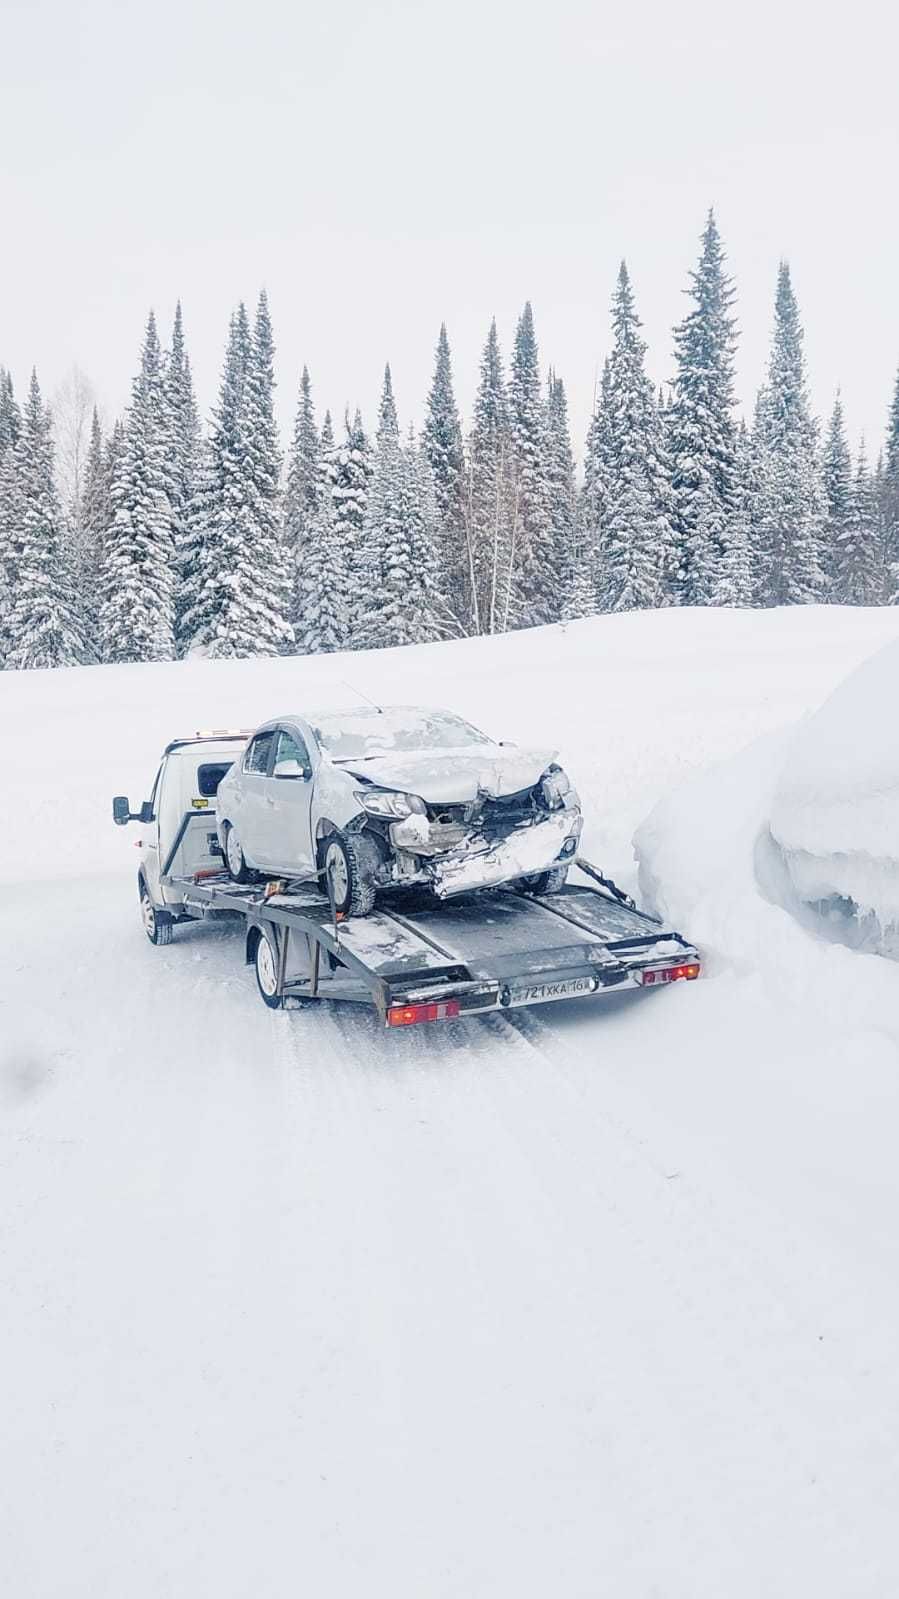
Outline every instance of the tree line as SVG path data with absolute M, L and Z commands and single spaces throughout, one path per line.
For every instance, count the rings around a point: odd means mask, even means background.
M 308 370 L 302 372 L 295 426 L 284 462 L 274 415 L 274 339 L 264 292 L 252 318 L 240 303 L 230 322 L 217 407 L 204 430 L 195 397 L 180 303 L 167 349 L 150 313 L 127 411 L 104 438 L 95 409 L 86 448 L 63 495 L 55 471 L 53 421 L 35 375 L 20 406 L 9 373 L 0 366 L 0 661 L 7 669 L 170 659 L 196 651 L 223 658 L 376 647 L 487 633 L 617 611 L 666 605 L 765 606 L 819 602 L 870 604 L 899 602 L 899 375 L 889 412 L 884 446 L 872 468 L 864 443 L 852 459 L 839 392 L 824 431 L 810 410 L 800 313 L 786 263 L 778 268 L 770 362 L 750 423 L 736 414 L 734 289 L 714 215 L 710 212 L 688 288 L 690 309 L 674 331 L 674 380 L 656 393 L 645 369 L 646 348 L 627 267 L 622 263 L 612 299 L 611 346 L 597 390 L 578 485 L 562 379 L 541 367 L 531 305 L 519 317 L 507 376 L 494 321 L 484 347 L 470 428 L 463 434 L 445 325 L 440 329 L 423 427 L 402 431 L 387 365 L 374 435 L 349 408 L 337 429 L 327 411 L 319 427 Z

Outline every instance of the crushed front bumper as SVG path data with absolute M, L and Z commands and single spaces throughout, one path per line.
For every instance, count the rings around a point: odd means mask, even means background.
M 530 825 L 514 828 L 504 839 L 489 841 L 473 837 L 459 848 L 448 852 L 437 861 L 429 862 L 426 869 L 431 885 L 438 898 L 445 898 L 474 889 L 500 885 L 521 877 L 537 874 L 574 859 L 582 827 L 582 817 L 577 810 L 558 810 Z

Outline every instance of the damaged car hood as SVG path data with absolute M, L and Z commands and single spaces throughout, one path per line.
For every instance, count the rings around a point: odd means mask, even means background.
M 333 763 L 336 769 L 378 786 L 419 795 L 427 804 L 468 804 L 482 796 L 502 798 L 532 787 L 555 758 L 556 752 L 550 749 L 524 750 L 485 743 L 482 747 L 412 753 L 398 752 Z

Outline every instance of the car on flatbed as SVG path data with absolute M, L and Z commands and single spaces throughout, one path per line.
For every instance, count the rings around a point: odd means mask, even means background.
M 296 881 L 326 880 L 337 911 L 358 916 L 370 913 L 380 890 L 429 889 L 441 900 L 475 889 L 515 882 L 537 894 L 561 889 L 577 850 L 583 823 L 578 796 L 551 749 L 526 749 L 495 741 L 449 711 L 405 706 L 380 709 L 373 706 L 349 711 L 284 715 L 259 727 L 217 788 L 217 836 L 232 879 L 243 884 L 259 874 Z

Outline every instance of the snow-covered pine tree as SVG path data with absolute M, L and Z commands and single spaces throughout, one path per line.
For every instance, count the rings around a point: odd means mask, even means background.
M 835 598 L 842 588 L 840 562 L 845 550 L 845 537 L 853 517 L 853 477 L 851 455 L 846 434 L 841 394 L 838 388 L 822 452 L 822 478 L 825 500 L 825 525 L 822 543 L 822 569 L 824 580 L 823 590 Z
M 668 431 L 678 596 L 682 604 L 714 604 L 727 546 L 727 535 L 739 500 L 734 389 L 735 319 L 730 315 L 735 290 L 725 268 L 725 257 L 714 215 L 710 210 L 702 239 L 702 248 L 697 268 L 690 274 L 693 308 L 674 331 L 677 369 L 668 416 Z
M 49 668 L 76 664 L 86 658 L 85 644 L 78 625 L 62 512 L 55 484 L 50 415 L 43 405 L 36 373 L 32 373 L 28 398 L 24 408 L 19 438 L 14 447 L 15 479 L 12 513 L 16 544 L 15 586 L 8 614 L 8 645 L 5 664 L 10 669 Z
M 539 356 L 531 305 L 527 301 L 517 324 L 508 390 L 510 480 L 513 518 L 508 587 L 508 610 L 502 625 L 528 626 L 557 620 L 562 600 L 562 580 L 558 565 L 549 489 L 549 423 L 539 367 Z
M 441 324 L 436 353 L 434 374 L 428 398 L 422 445 L 432 473 L 439 518 L 438 554 L 439 566 L 438 581 L 441 592 L 463 632 L 472 631 L 472 566 L 467 538 L 464 510 L 465 496 L 465 468 L 461 425 L 454 394 L 450 352 L 445 324 Z
M 581 546 L 574 463 L 570 437 L 566 394 L 562 380 L 551 369 L 547 385 L 548 447 L 548 481 L 554 545 L 554 568 L 560 577 L 559 620 L 573 620 L 593 614 L 595 608 L 594 565 L 592 554 Z
M 844 519 L 836 539 L 836 555 L 831 596 L 835 604 L 872 605 L 881 603 L 884 587 L 883 552 L 878 533 L 877 507 L 864 439 L 860 445 L 855 474 L 851 482 L 849 503 L 844 512 Z
M 341 557 L 341 569 L 346 577 L 346 594 L 347 633 L 343 642 L 349 648 L 357 648 L 357 639 L 366 629 L 372 605 L 377 603 L 377 596 L 366 589 L 367 572 L 363 530 L 370 486 L 374 470 L 374 454 L 364 428 L 360 412 L 357 408 L 351 424 L 348 411 L 345 415 L 345 442 L 334 452 L 332 498 L 335 534 Z
M 228 597 L 230 547 L 226 550 L 224 519 L 225 490 L 242 454 L 239 418 L 252 344 L 250 328 L 245 306 L 242 301 L 230 321 L 219 396 L 207 449 L 201 453 L 196 488 L 188 510 L 186 535 L 182 553 L 180 624 L 181 649 L 208 650 L 225 613 Z
M 495 321 L 491 325 L 481 362 L 479 383 L 467 448 L 468 467 L 465 504 L 466 535 L 470 545 L 473 574 L 472 632 L 490 634 L 504 631 L 509 608 L 509 579 L 512 555 L 513 514 L 508 411 L 505 383 Z
M 13 517 L 13 503 L 15 491 L 14 449 L 21 432 L 21 416 L 14 395 L 12 378 L 8 372 L 0 367 L 0 666 L 4 662 L 9 646 L 8 630 L 9 616 L 14 592 L 17 545 Z
M 184 635 L 183 618 L 188 607 L 193 601 L 195 586 L 193 532 L 191 509 L 198 486 L 201 448 L 201 429 L 184 333 L 181 300 L 176 305 L 171 348 L 164 359 L 163 382 L 166 411 L 165 463 L 167 491 L 170 505 L 174 546 L 175 598 L 175 634 L 179 653 L 184 653 L 190 642 Z
M 311 517 L 304 559 L 298 570 L 298 647 L 305 654 L 330 652 L 344 648 L 349 623 L 349 576 L 344 563 L 344 553 L 339 540 L 333 494 L 338 468 L 337 454 L 330 412 L 326 412 L 323 423 L 317 472 L 316 501 Z
M 292 619 L 298 636 L 303 632 L 300 606 L 302 591 L 302 572 L 316 506 L 319 475 L 320 444 L 308 370 L 304 364 L 301 377 L 300 390 L 291 448 L 289 452 L 283 510 L 283 537 L 293 573 L 294 594 Z
M 111 520 L 109 493 L 104 446 L 98 412 L 95 405 L 92 412 L 89 441 L 85 459 L 79 509 L 80 537 L 73 551 L 75 600 L 81 633 L 92 658 L 100 659 L 102 652 L 99 616 L 103 561 L 103 539 L 105 530 Z
M 604 490 L 606 503 L 601 545 L 604 580 L 603 602 L 607 610 L 625 610 L 651 607 L 662 603 L 673 538 L 668 515 L 668 484 L 659 453 L 658 423 L 653 388 L 644 370 L 645 348 L 626 265 L 622 260 L 612 304 L 613 348 L 610 356 L 606 395 L 608 439 Z
M 594 406 L 587 434 L 584 467 L 584 480 L 578 506 L 579 542 L 581 549 L 588 553 L 593 569 L 594 599 L 592 610 L 604 608 L 604 584 L 602 574 L 602 537 L 607 507 L 607 488 L 612 458 L 610 421 L 611 413 L 610 395 L 611 373 L 610 361 L 608 356 L 604 363 L 598 391 L 594 396 Z
M 399 443 L 400 434 L 398 418 L 393 389 L 390 366 L 388 362 L 385 367 L 378 417 L 378 425 L 376 435 L 376 441 L 379 448 L 386 442 Z
M 823 554 L 825 509 L 817 447 L 817 426 L 811 415 L 807 391 L 802 329 L 787 262 L 781 262 L 778 273 L 773 339 L 767 381 L 758 411 L 759 445 L 765 457 L 760 527 L 764 572 L 761 599 L 769 605 L 808 603 L 821 599 L 824 588 Z
M 122 454 L 112 490 L 112 519 L 104 534 L 100 631 L 103 659 L 114 662 L 172 659 L 174 649 L 173 563 L 174 543 L 166 473 L 166 410 L 160 346 L 153 312 L 148 318 L 139 371 L 133 383 Z
M 899 372 L 897 372 L 894 392 L 889 415 L 883 467 L 882 489 L 880 502 L 886 572 L 886 586 L 888 603 L 899 604 Z
M 251 356 L 244 393 L 246 460 L 250 491 L 245 502 L 253 520 L 252 535 L 244 549 L 242 616 L 233 618 L 241 645 L 239 649 L 231 641 L 230 654 L 272 655 L 289 651 L 295 641 L 290 616 L 293 606 L 293 576 L 282 532 L 280 509 L 281 450 L 274 412 L 274 344 L 266 291 L 260 291 L 254 327 Z
M 364 647 L 381 647 L 430 641 L 444 632 L 436 581 L 438 512 L 429 467 L 411 435 L 405 447 L 390 430 L 381 430 L 375 471 L 368 499 L 364 532 L 366 549 L 377 553 L 376 604 L 372 605 L 367 619 L 358 626 L 358 643 Z

